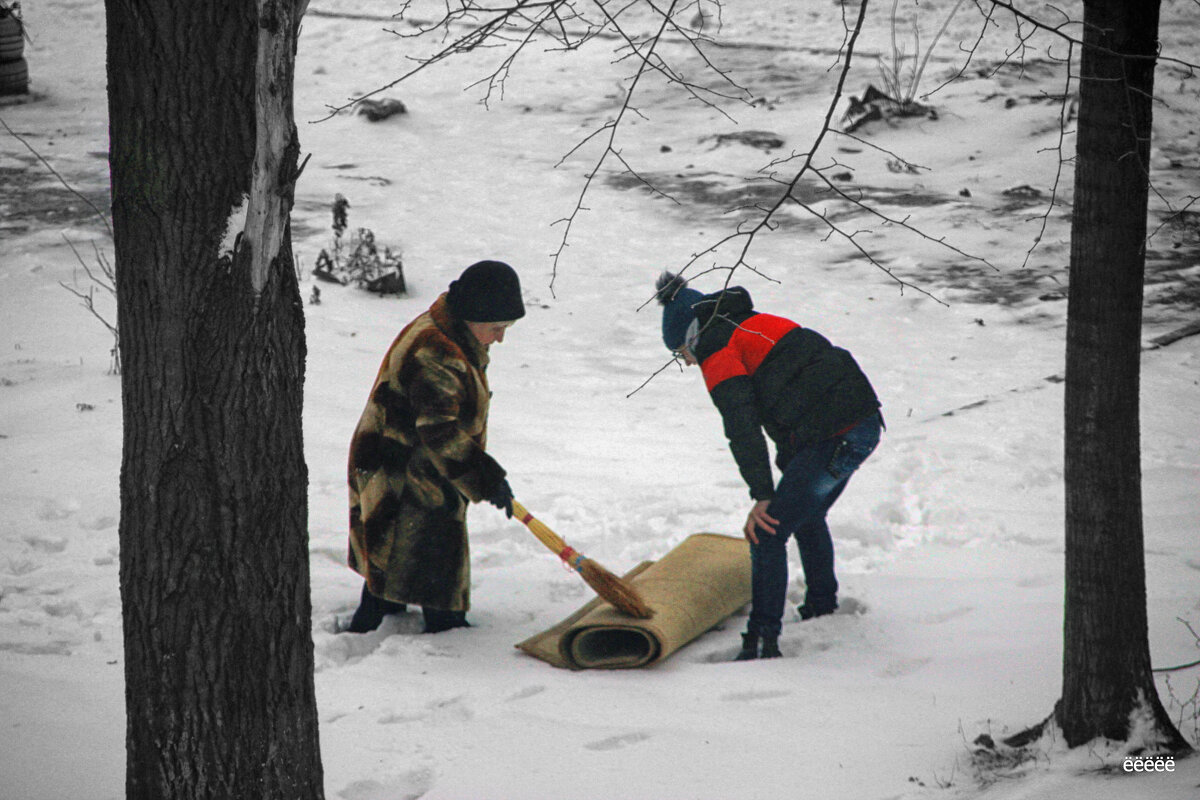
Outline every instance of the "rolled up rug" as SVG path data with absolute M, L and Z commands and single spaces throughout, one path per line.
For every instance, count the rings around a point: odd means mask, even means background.
M 656 612 L 652 619 L 636 619 L 620 612 L 598 597 L 556 625 L 516 645 L 520 649 L 555 666 L 574 670 L 593 669 L 626 669 L 646 667 L 659 662 L 741 609 L 751 600 L 749 545 L 744 539 L 709 533 L 694 533 L 656 562 L 644 562 L 624 576 Z

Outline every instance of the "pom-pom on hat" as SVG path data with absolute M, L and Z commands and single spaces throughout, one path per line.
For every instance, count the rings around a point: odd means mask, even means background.
M 517 320 L 524 316 L 525 312 L 518 275 L 512 267 L 500 261 L 485 260 L 471 265 L 449 287 L 447 301 L 451 314 L 461 320 L 469 322 L 503 322 Z
M 686 279 L 668 272 L 663 272 L 656 281 L 656 299 L 663 306 L 662 327 L 662 335 L 664 343 L 669 350 L 677 351 L 684 345 L 689 325 L 696 319 L 692 306 L 703 297 L 703 293 L 687 287 Z

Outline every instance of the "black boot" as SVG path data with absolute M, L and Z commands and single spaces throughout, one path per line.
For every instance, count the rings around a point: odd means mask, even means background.
M 407 609 L 405 604 L 392 602 L 371 594 L 364 582 L 359 605 L 345 631 L 353 633 L 365 633 L 373 631 L 379 627 L 384 617 L 389 614 L 402 613 Z
M 436 633 L 460 627 L 470 627 L 465 617 L 465 611 L 454 611 L 422 607 L 424 622 L 424 633 Z
M 758 650 L 759 644 L 759 638 L 758 634 L 748 632 L 742 634 L 742 648 L 734 660 L 739 661 L 756 660 L 759 656 Z
M 762 646 L 760 658 L 765 659 L 782 657 L 778 644 L 778 638 L 771 636 L 764 636 L 762 639 Z
M 797 607 L 797 611 L 802 621 L 807 621 L 819 617 L 833 614 L 837 609 L 837 603 L 831 606 L 816 607 L 806 603 Z

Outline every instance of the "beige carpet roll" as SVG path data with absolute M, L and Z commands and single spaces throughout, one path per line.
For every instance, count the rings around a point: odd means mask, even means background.
M 553 665 L 570 669 L 624 669 L 644 667 L 657 663 L 741 609 L 751 600 L 749 547 L 745 539 L 700 532 L 689 537 L 656 562 L 644 562 L 626 575 L 655 613 L 652 619 L 636 619 L 620 613 L 598 597 L 553 627 L 516 645 L 520 649 Z

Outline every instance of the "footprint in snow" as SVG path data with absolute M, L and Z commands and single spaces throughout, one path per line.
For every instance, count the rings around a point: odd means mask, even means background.
M 930 657 L 915 657 L 917 658 L 898 659 L 887 664 L 877 675 L 882 678 L 896 678 L 903 677 L 915 673 L 934 660 Z
M 0 652 L 10 652 L 25 655 L 47 655 L 68 656 L 72 655 L 72 642 L 65 640 L 55 640 L 55 641 L 36 643 L 14 642 L 0 642 Z
M 7 574 L 16 577 L 26 575 L 36 571 L 41 568 L 41 564 L 29 558 L 16 558 L 10 557 L 7 562 Z M 9 589 L 16 592 L 24 592 L 28 590 L 24 587 L 14 586 Z
M 507 702 L 513 702 L 523 700 L 537 695 L 542 693 L 546 690 L 546 686 L 536 685 L 532 685 L 524 688 L 507 698 Z
M 117 518 L 113 516 L 104 515 L 84 520 L 80 520 L 79 527 L 84 530 L 99 531 L 107 530 L 117 526 L 118 522 Z
M 422 768 L 399 775 L 386 777 L 379 780 L 370 779 L 353 782 L 338 792 L 337 796 L 343 800 L 417 800 L 427 794 L 434 785 L 434 777 L 432 771 L 426 768 Z
M 28 536 L 24 538 L 25 543 L 35 550 L 45 553 L 53 554 L 60 553 L 66 550 L 68 542 L 66 538 L 58 537 Z
M 422 625 L 419 613 L 406 613 L 387 616 L 377 630 L 361 634 L 345 632 L 353 613 L 348 612 L 340 615 L 332 615 L 319 625 L 320 635 L 315 640 L 315 671 L 320 672 L 328 668 L 356 663 L 380 650 L 393 634 L 419 634 Z
M 919 618 L 920 622 L 930 625 L 942 624 L 957 618 L 970 614 L 975 610 L 973 607 L 963 606 L 936 613 L 928 614 Z
M 48 616 L 62 618 L 71 617 L 79 621 L 83 621 L 85 617 L 83 609 L 78 602 L 66 600 L 55 602 L 49 602 L 43 605 L 43 609 Z
M 339 633 L 315 644 L 315 672 L 321 672 L 328 668 L 348 665 L 358 662 L 374 653 L 379 648 L 385 634 L 376 631 L 368 634 L 359 634 Z
M 643 732 L 634 732 L 626 734 L 615 736 L 589 743 L 583 745 L 586 749 L 594 751 L 611 751 L 637 744 L 650 739 L 650 735 Z
M 868 607 L 866 603 L 854 597 L 846 597 L 839 600 L 839 607 L 835 613 L 842 615 L 862 616 L 868 612 Z
M 80 502 L 72 497 L 64 500 L 46 499 L 40 504 L 36 513 L 37 518 L 42 521 L 53 521 L 67 518 L 79 511 L 81 507 Z
M 473 711 L 464 700 L 462 696 L 456 696 L 444 699 L 436 700 L 426 704 L 423 709 L 415 712 L 401 713 L 388 713 L 378 719 L 378 724 L 383 725 L 408 724 L 413 723 L 452 725 L 464 723 L 473 719 L 475 715 Z

